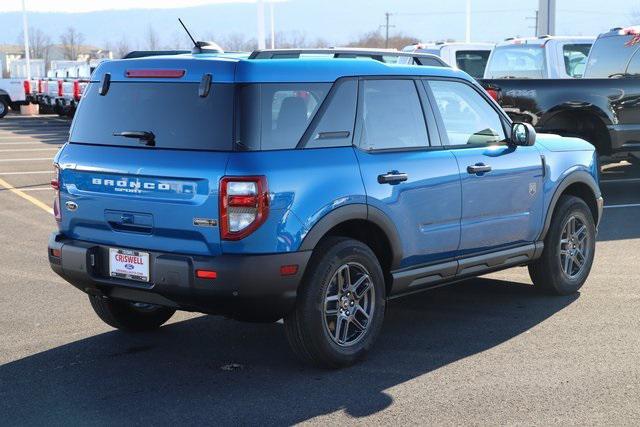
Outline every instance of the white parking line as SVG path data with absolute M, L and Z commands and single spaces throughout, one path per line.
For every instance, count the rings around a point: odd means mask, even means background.
M 38 140 L 34 141 L 16 142 L 1 142 L 0 140 L 0 146 L 27 145 L 25 146 L 32 145 L 37 145 L 41 146 L 52 145 L 61 145 L 65 143 L 67 141 L 62 140 L 54 141 L 42 142 Z
M 624 204 L 612 205 L 608 205 L 604 206 L 604 209 L 617 208 L 623 208 L 636 207 L 640 207 L 640 203 L 634 203 L 632 204 Z
M 0 162 L 10 162 L 29 161 L 38 161 L 53 160 L 53 157 L 47 157 L 43 158 L 28 158 L 8 159 L 0 159 Z
M 640 178 L 628 178 L 626 179 L 623 178 L 619 179 L 606 179 L 600 180 L 600 184 L 607 183 L 635 183 L 640 182 Z
M 39 187 L 25 188 L 21 188 L 17 187 L 16 189 L 20 189 L 19 190 L 24 192 L 41 191 L 48 191 L 48 190 L 52 191 L 54 190 L 50 187 Z
M 27 171 L 7 172 L 0 172 L 0 175 L 21 175 L 42 174 L 53 174 L 53 170 L 48 170 L 46 171 Z
M 44 148 L 30 148 L 22 149 L 18 148 L 14 149 L 0 149 L 0 152 L 23 152 L 44 151 L 56 151 L 60 149 L 57 147 L 46 147 Z

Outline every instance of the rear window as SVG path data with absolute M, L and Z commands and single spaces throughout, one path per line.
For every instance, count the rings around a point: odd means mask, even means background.
M 640 44 L 634 42 L 634 35 L 617 35 L 598 38 L 592 47 L 585 72 L 585 77 L 590 78 L 601 78 L 618 77 L 626 72 L 626 67 L 633 54 L 640 48 Z
M 497 47 L 493 50 L 493 55 L 487 66 L 485 78 L 491 79 L 512 78 L 524 78 L 539 79 L 544 77 L 545 63 L 543 46 L 521 44 L 523 45 L 509 45 Z
M 296 83 L 292 84 L 248 84 L 239 86 L 239 90 L 236 120 L 236 149 L 249 151 L 262 150 L 291 149 L 295 148 L 312 120 L 331 87 L 331 83 Z
M 456 64 L 458 68 L 466 72 L 474 78 L 482 78 L 486 67 L 489 56 L 491 51 L 487 50 L 461 50 L 456 52 Z
M 587 58 L 592 44 L 565 44 L 563 47 L 563 54 L 566 74 L 572 77 L 582 77 L 584 74 Z
M 207 97 L 200 97 L 198 93 L 199 83 L 129 82 L 112 82 L 106 95 L 102 96 L 98 92 L 100 83 L 92 83 L 88 85 L 75 118 L 70 137 L 70 142 L 100 145 L 133 146 L 142 146 L 137 139 L 114 136 L 115 132 L 152 132 L 155 138 L 155 144 L 157 148 L 224 151 L 232 149 L 233 106 L 234 84 L 213 84 Z

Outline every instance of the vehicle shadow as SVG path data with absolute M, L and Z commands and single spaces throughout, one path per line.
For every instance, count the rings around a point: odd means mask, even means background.
M 391 301 L 383 331 L 370 357 L 354 367 L 337 371 L 327 371 L 302 366 L 288 350 L 282 324 L 246 324 L 210 316 L 204 316 L 169 325 L 154 333 L 135 335 L 114 331 L 83 339 L 0 366 L 0 413 L 8 424 L 95 424 L 142 423 L 167 424 L 175 422 L 229 424 L 293 424 L 342 409 L 355 418 L 376 413 L 392 405 L 394 401 L 384 390 L 500 344 L 530 329 L 572 303 L 578 296 L 552 297 L 537 295 L 530 285 L 480 278 L 446 288 Z
M 24 117 L 13 115 L 9 115 L 0 121 L 0 130 L 13 133 L 16 136 L 28 136 L 44 144 L 59 145 L 64 144 L 68 138 L 71 121 L 54 117 Z

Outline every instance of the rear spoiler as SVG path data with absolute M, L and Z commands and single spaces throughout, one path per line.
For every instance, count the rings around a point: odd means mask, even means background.
M 441 58 L 433 54 L 405 52 L 389 49 L 339 48 L 325 48 L 321 49 L 273 49 L 255 50 L 249 55 L 249 59 L 283 59 L 300 58 L 301 55 L 316 54 L 332 55 L 333 58 L 350 58 L 367 57 L 382 62 L 386 62 L 384 57 L 395 57 L 412 58 L 415 64 L 425 66 L 450 67 Z
M 152 51 L 132 51 L 125 55 L 122 59 L 140 58 L 153 56 L 176 55 L 191 53 L 191 51 L 187 50 L 156 50 Z

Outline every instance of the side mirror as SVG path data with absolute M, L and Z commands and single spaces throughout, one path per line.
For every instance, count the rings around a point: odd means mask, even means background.
M 517 122 L 512 124 L 511 136 L 510 140 L 513 145 L 518 146 L 534 146 L 536 138 L 536 134 L 535 130 L 531 124 L 525 123 L 521 123 Z

